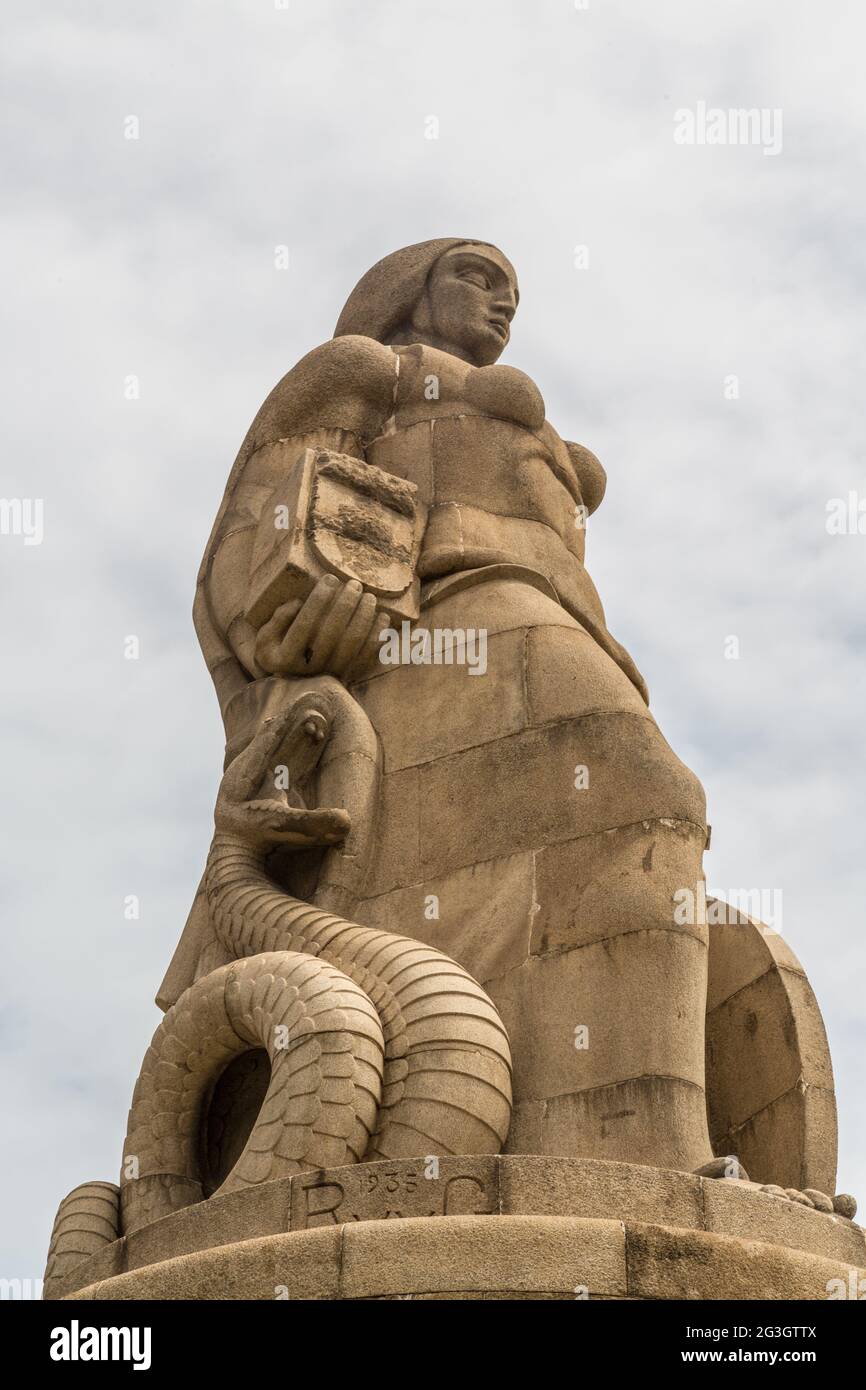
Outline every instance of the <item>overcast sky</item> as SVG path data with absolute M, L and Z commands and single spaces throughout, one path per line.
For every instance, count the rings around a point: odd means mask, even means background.
M 866 12 L 856 0 L 588 0 L 287 0 L 59 3 L 7 0 L 5 51 L 5 433 L 0 494 L 45 500 L 43 544 L 0 535 L 5 663 L 2 728 L 5 958 L 0 1027 L 4 1199 L 2 1276 L 39 1278 L 58 1200 L 84 1179 L 116 1180 L 132 1083 L 159 1015 L 152 1000 L 181 929 L 205 859 L 223 748 L 219 712 L 189 618 L 196 570 L 236 449 L 264 395 L 301 355 L 328 337 L 347 293 L 371 262 L 406 243 L 442 235 L 476 237 L 500 244 L 518 269 L 522 298 L 506 360 L 534 377 L 558 431 L 593 448 L 609 471 L 608 497 L 589 525 L 588 564 L 616 634 L 645 673 L 662 731 L 706 785 L 714 842 L 706 864 L 712 887 L 782 890 L 785 934 L 811 977 L 830 1033 L 840 1110 L 839 1187 L 866 1201 L 866 1035 L 864 657 L 864 534 L 827 534 L 828 500 L 864 497 L 864 161 Z M 677 144 L 677 111 L 719 107 L 782 112 L 773 144 Z M 124 920 L 125 896 L 141 898 L 140 921 Z M 128 635 L 140 638 L 140 660 L 123 659 Z M 288 246 L 288 270 L 275 268 L 276 246 Z M 739 638 L 740 660 L 725 659 L 728 637 Z

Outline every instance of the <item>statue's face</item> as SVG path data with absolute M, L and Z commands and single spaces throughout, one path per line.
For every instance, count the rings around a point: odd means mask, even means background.
M 489 246 L 467 244 L 452 249 L 441 256 L 431 272 L 426 289 L 412 316 L 412 326 L 418 334 L 417 340 L 450 352 L 477 366 L 492 365 L 500 356 L 510 337 L 510 324 L 517 307 L 518 293 L 514 269 L 501 253 Z

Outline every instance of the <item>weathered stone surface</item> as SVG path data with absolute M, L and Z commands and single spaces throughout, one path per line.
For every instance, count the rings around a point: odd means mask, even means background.
M 455 1220 L 423 1219 L 406 1223 L 373 1223 L 345 1229 L 341 1296 L 355 1298 L 402 1292 L 550 1291 L 566 1295 L 582 1285 L 595 1294 L 625 1294 L 626 1286 L 624 1229 L 620 1221 L 571 1220 L 567 1218 L 511 1216 L 492 1220 L 481 1217 L 465 1217 Z
M 688 1173 L 698 1166 L 697 1149 L 693 1136 L 698 1135 L 705 1110 L 705 1099 L 702 1087 L 683 1079 L 651 1075 L 625 1079 L 615 1084 L 551 1097 L 545 1104 L 541 1128 L 543 1153 L 562 1154 L 579 1146 L 582 1155 L 598 1159 L 621 1160 L 627 1155 L 629 1160 L 644 1165 L 655 1165 L 659 1151 L 671 1155 L 671 1164 Z
M 706 1232 L 689 1232 L 650 1225 L 627 1227 L 628 1293 L 641 1298 L 699 1300 L 766 1300 L 783 1299 L 827 1300 L 830 1280 L 842 1278 L 847 1284 L 849 1267 L 842 1262 L 765 1243 L 757 1240 L 733 1238 Z
M 372 897 L 388 892 L 394 888 L 417 882 L 422 875 L 420 844 L 420 770 L 416 767 L 410 767 L 382 776 L 379 809 L 380 848 L 372 875 L 367 886 L 367 895 Z
M 536 627 L 576 630 L 575 621 L 557 601 L 555 590 L 540 575 L 511 565 L 470 574 L 456 573 L 431 582 L 424 612 L 427 621 L 437 626 L 467 629 L 477 624 L 481 615 L 488 634 L 488 639 L 506 632 L 531 630 Z
M 651 1167 L 581 1159 L 527 1158 L 500 1160 L 500 1201 L 503 1214 L 535 1212 L 540 1215 L 579 1216 L 663 1223 L 688 1229 L 703 1225 L 703 1201 L 701 1180 L 689 1175 Z
M 304 1230 L 317 1226 L 402 1217 L 423 1217 L 461 1215 L 496 1214 L 499 1208 L 499 1177 L 496 1157 L 453 1158 L 405 1160 L 299 1175 L 291 1180 L 289 1225 L 292 1230 Z
M 278 1232 L 289 1228 L 290 1178 L 261 1184 L 258 1188 L 247 1189 L 216 1196 L 204 1203 L 197 1203 L 132 1232 L 125 1240 L 123 1271 L 127 1272 L 162 1261 Z
M 719 1127 L 730 1133 L 766 1104 L 768 1091 L 774 1098 L 785 1094 L 808 1069 L 810 1082 L 829 1091 L 833 1086 L 823 1025 L 807 982 L 801 974 L 784 970 L 772 970 L 759 977 L 710 1013 L 707 1018 L 707 1047 L 711 1054 L 719 1030 L 736 1028 L 762 1058 L 762 1068 L 744 1068 L 744 1074 L 735 1079 L 729 1071 L 726 1091 L 720 1083 L 716 1090 L 716 1104 Z M 788 1009 L 785 995 L 794 1002 Z M 795 1032 L 790 1026 L 795 1018 Z
M 752 1238 L 850 1262 L 858 1267 L 866 1265 L 866 1237 L 861 1229 L 843 1220 L 794 1202 L 758 1192 L 751 1185 L 725 1181 L 703 1180 L 704 1225 L 708 1230 L 746 1239 Z
M 818 1297 L 831 1260 L 861 1261 L 862 1236 L 835 1195 L 835 1114 L 827 1038 L 803 969 L 781 941 L 744 916 L 710 930 L 701 912 L 681 913 L 683 894 L 703 903 L 704 789 L 662 737 L 637 666 L 611 634 L 585 562 L 585 519 L 602 501 L 606 474 L 593 453 L 556 432 L 534 381 L 499 361 L 519 299 L 514 268 L 495 246 L 447 237 L 406 248 L 371 268 L 348 299 L 334 337 L 289 371 L 260 408 L 233 467 L 199 573 L 193 619 L 222 710 L 226 745 L 211 848 L 195 904 L 159 996 L 168 1010 L 145 1056 L 132 1100 L 120 1187 L 88 1185 L 61 1205 L 51 1245 L 49 1297 L 89 1278 L 88 1297 L 421 1298 L 679 1297 Z M 756 1183 L 710 1182 L 713 1153 L 737 1155 Z M 759 1183 L 782 1184 L 787 1198 L 759 1191 Z
M 544 1123 L 548 1102 L 541 1100 L 522 1100 L 518 1098 L 513 1105 L 512 1120 L 504 1152 L 508 1154 L 545 1154 L 547 1151 L 544 1134 Z
M 479 672 L 482 654 L 487 669 L 476 675 L 469 664 L 433 664 L 424 668 L 424 719 L 406 719 L 406 711 L 416 694 L 419 668 L 411 666 L 389 667 L 358 690 L 358 695 L 382 742 L 386 772 L 426 763 L 520 731 L 526 724 L 525 698 L 522 683 L 514 678 L 524 660 L 524 636 L 521 630 L 485 637 L 483 649 L 473 635 L 469 638 L 468 652 Z M 430 632 L 430 625 L 423 622 L 413 625 L 412 633 Z
M 598 651 L 597 645 L 586 631 L 577 627 L 557 631 L 553 640 L 546 628 L 528 628 L 526 646 L 526 676 L 529 722 L 533 726 L 573 717 L 576 711 L 592 713 L 631 711 L 640 716 L 646 716 L 646 706 L 641 696 L 613 660 Z
M 671 885 L 698 881 L 705 835 L 703 829 L 688 822 L 653 821 L 635 823 L 544 848 L 536 853 L 536 895 L 538 910 L 533 923 L 532 953 L 541 955 L 604 940 L 640 927 L 680 931 L 703 941 L 706 929 L 695 923 L 677 923 Z
M 515 1093 L 525 1098 L 544 1098 L 591 1089 L 643 1074 L 672 1076 L 702 1087 L 704 1071 L 703 1040 L 688 1018 L 659 1020 L 655 1003 L 661 983 L 685 988 L 700 970 L 706 946 L 679 932 L 635 930 L 556 955 L 532 958 L 524 966 L 489 984 L 489 990 L 511 1035 L 522 1040 L 514 1064 Z M 613 993 L 619 996 L 615 1013 L 608 1004 Z M 630 1020 L 626 1034 L 621 1026 L 623 1018 Z
M 177 1258 L 84 1288 L 73 1296 L 82 1299 L 354 1299 L 420 1296 L 456 1299 L 542 1297 L 606 1299 L 827 1299 L 835 1281 L 846 1288 L 866 1272 L 847 1263 L 756 1240 L 659 1225 L 587 1218 L 507 1216 L 497 1217 L 413 1218 L 404 1222 L 380 1221 L 266 1237 Z
M 836 1154 L 836 1116 L 829 1048 L 817 1003 L 799 962 L 778 934 L 726 905 L 723 921 L 711 923 L 707 1020 L 707 1084 L 710 1133 L 716 1151 L 737 1152 L 752 1177 L 801 1190 L 809 1186 L 831 1193 L 835 1184 Z
M 684 1239 L 676 1247 L 676 1262 L 722 1258 L 721 1276 L 737 1244 L 783 1249 L 866 1268 L 866 1235 L 847 1219 L 765 1193 L 752 1183 L 699 1178 L 687 1173 L 616 1162 L 516 1155 L 379 1162 L 306 1173 L 207 1201 L 165 1218 L 88 1258 L 73 1277 L 57 1281 L 46 1296 L 59 1298 L 95 1284 L 108 1296 L 161 1297 L 159 1281 L 164 1275 L 170 1288 L 204 1288 L 234 1249 L 257 1297 L 272 1297 L 270 1280 L 291 1286 L 289 1296 L 332 1297 L 335 1277 L 342 1297 L 394 1296 L 407 1291 L 447 1294 L 559 1291 L 564 1296 L 575 1296 L 569 1261 L 563 1278 L 548 1284 L 548 1270 L 534 1266 L 537 1234 L 533 1219 L 555 1220 L 542 1231 L 563 1232 L 562 1220 L 575 1222 L 571 1238 L 592 1276 L 596 1254 L 622 1248 L 619 1237 L 598 1241 L 603 1226 L 640 1232 L 647 1226 Z M 444 1227 L 443 1249 L 457 1251 L 463 1272 L 456 1281 L 452 1267 L 422 1281 L 400 1262 L 405 1239 L 423 1250 L 438 1237 L 416 1234 L 434 1224 Z M 512 1221 L 504 1246 L 485 1244 L 476 1233 L 465 1248 L 448 1230 L 466 1227 L 470 1217 L 474 1229 Z M 347 1234 L 323 1256 L 319 1246 L 268 1243 L 287 1234 L 300 1237 L 342 1229 Z M 378 1231 L 385 1226 L 392 1231 L 388 1270 L 364 1271 L 364 1259 L 385 1258 Z M 501 1284 L 496 1262 L 504 1249 L 522 1272 L 518 1280 Z M 728 1244 L 693 1247 L 686 1238 L 695 1231 L 724 1237 Z M 680 1297 L 680 1272 L 676 1272 L 670 1292 L 649 1295 L 630 1283 L 627 1296 Z M 597 1277 L 593 1296 L 616 1297 L 615 1281 Z M 489 1284 L 479 1277 L 479 1262 L 492 1252 Z M 373 1228 L 371 1248 L 362 1241 L 349 1247 L 359 1230 Z M 296 1276 L 312 1294 L 291 1293 Z M 152 1271 L 142 1284 L 130 1284 L 130 1275 Z M 344 1253 L 350 1248 L 353 1261 L 347 1283 Z M 286 1252 L 282 1265 L 273 1265 L 276 1249 Z M 276 1278 L 288 1261 L 290 1277 Z M 334 1260 L 345 1272 L 334 1275 Z M 250 1263 L 253 1245 L 260 1253 Z
M 441 1296 L 490 1294 L 535 1296 L 537 1292 L 575 1298 L 575 1290 L 587 1289 L 590 1296 L 625 1296 L 624 1232 L 621 1222 L 527 1217 L 488 1218 L 465 1216 L 445 1219 L 417 1218 L 404 1222 L 378 1221 L 337 1229 L 324 1229 L 262 1238 L 175 1259 L 82 1290 L 75 1296 L 82 1299 L 357 1299 L 433 1293 Z M 525 1259 L 528 1244 L 532 1250 L 532 1260 Z
M 261 1237 L 167 1260 L 160 1264 L 148 1266 L 78 1291 L 75 1298 L 102 1300 L 226 1300 L 339 1299 L 341 1230 L 329 1229 Z
M 436 947 L 466 966 L 483 986 L 524 962 L 529 957 L 531 932 L 535 913 L 535 864 L 532 852 L 484 861 L 362 902 L 356 909 L 356 919 L 369 925 L 400 930 Z
M 434 873 L 532 846 L 537 848 L 639 821 L 665 819 L 703 822 L 703 806 L 690 773 L 677 765 L 652 719 L 633 713 L 591 715 L 555 723 L 437 760 L 420 769 L 420 793 L 423 804 L 436 806 L 437 814 L 426 827 L 421 853 L 425 871 Z M 590 768 L 589 790 L 575 788 L 576 768 Z
M 711 1012 L 738 992 L 774 968 L 804 975 L 803 969 L 794 953 L 779 933 L 739 911 L 729 904 L 725 904 L 724 921 L 713 923 L 711 930 L 711 959 L 707 999 L 707 1013 Z
M 836 1110 L 834 1093 L 830 1090 L 803 1084 L 798 1079 L 791 1088 L 734 1129 L 723 1132 L 715 1127 L 711 1130 L 715 1147 L 738 1155 L 752 1179 L 759 1181 L 772 1177 L 785 1185 L 800 1188 L 820 1184 L 819 1190 L 829 1190 L 835 1186 L 836 1148 Z

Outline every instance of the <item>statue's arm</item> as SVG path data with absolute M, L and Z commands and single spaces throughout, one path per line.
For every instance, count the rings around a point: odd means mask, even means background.
M 255 650 L 257 633 L 246 617 L 253 546 L 256 532 L 255 519 L 239 517 L 230 521 L 216 545 L 204 582 L 205 597 L 208 609 L 215 626 L 240 664 L 251 677 L 258 678 L 267 673 L 256 660 Z
M 292 368 L 269 395 L 254 420 L 229 483 L 224 509 L 218 521 L 203 584 L 210 620 L 246 673 L 254 678 L 269 674 L 309 675 L 325 672 L 342 677 L 359 657 L 375 623 L 375 603 L 355 583 L 315 586 L 305 601 L 282 605 L 259 629 L 246 618 L 258 517 L 276 477 L 266 478 L 264 459 L 271 444 L 284 440 L 297 441 L 297 452 L 314 446 L 363 456 L 362 440 L 377 436 L 392 407 L 396 366 L 396 355 L 379 343 L 357 336 L 347 336 L 319 346 Z

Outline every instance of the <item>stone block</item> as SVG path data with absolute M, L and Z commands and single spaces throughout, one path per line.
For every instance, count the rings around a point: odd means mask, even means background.
M 628 1293 L 642 1298 L 696 1300 L 826 1300 L 829 1280 L 848 1277 L 848 1266 L 836 1261 L 761 1242 L 705 1232 L 691 1232 L 650 1225 L 628 1225 L 626 1234 Z
M 803 969 L 792 950 L 778 933 L 762 928 L 762 924 L 728 906 L 724 909 L 726 921 L 712 924 L 710 928 L 710 967 L 708 985 L 707 1009 L 709 1013 L 734 994 L 774 967 L 780 967 L 803 975 Z M 708 902 L 708 916 L 711 910 Z
M 530 724 L 534 726 L 587 713 L 630 711 L 645 718 L 648 708 L 636 688 L 620 668 L 585 630 L 576 626 L 565 631 L 540 627 L 531 628 L 527 633 L 526 678 Z
M 833 1084 L 823 1024 L 809 985 L 802 974 L 785 969 L 768 971 L 711 1011 L 707 1017 L 707 1050 L 712 1063 L 713 1049 L 723 1043 L 730 1050 L 733 1038 L 742 1037 L 742 1063 L 738 1066 L 736 1057 L 718 1076 L 714 1096 L 714 1127 L 720 1132 L 731 1132 L 774 1099 L 786 1093 L 806 1072 L 812 1083 L 830 1090 Z
M 528 958 L 533 911 L 533 855 L 529 853 L 485 861 L 365 901 L 355 909 L 354 918 L 364 924 L 417 938 L 450 956 L 464 966 L 480 984 L 502 976 Z
M 829 1193 L 835 1188 L 837 1130 L 835 1096 L 832 1090 L 800 1084 L 799 1078 L 791 1088 L 736 1127 L 726 1131 L 710 1127 L 716 1151 L 736 1154 L 753 1180 L 801 1189 L 812 1186 Z
M 658 1223 L 692 1228 L 701 1226 L 703 1214 L 701 1180 L 692 1175 L 633 1164 L 534 1156 L 527 1155 L 502 1162 L 500 1172 L 500 1203 L 503 1214 L 534 1213 L 541 1215 L 575 1216 Z
M 523 664 L 523 632 L 518 630 L 483 638 L 487 648 L 480 647 L 477 632 L 466 649 L 467 664 L 400 665 L 387 668 L 355 691 L 382 742 L 385 772 L 431 761 L 520 731 L 526 724 L 523 684 L 519 677 Z M 413 635 L 428 632 L 432 651 L 435 633 L 444 631 L 433 612 L 411 627 Z M 476 675 L 468 659 L 478 667 L 483 655 L 487 669 Z
M 436 806 L 436 816 L 427 817 L 421 853 L 425 875 L 533 847 L 542 847 L 637 821 L 667 819 L 704 823 L 703 796 L 698 783 L 673 754 L 650 717 L 619 713 L 594 715 L 543 726 L 444 758 L 420 769 L 420 793 L 424 806 Z M 589 789 L 575 788 L 575 768 L 589 767 Z
M 624 1231 L 621 1222 L 548 1217 L 462 1217 L 450 1220 L 422 1219 L 406 1222 L 374 1222 L 345 1227 L 341 1297 L 366 1298 L 408 1292 L 438 1293 L 490 1291 L 558 1292 L 566 1296 L 582 1285 L 594 1293 L 625 1295 Z
M 518 1098 L 513 1104 L 511 1124 L 504 1151 L 508 1155 L 532 1154 L 537 1155 L 545 1153 L 543 1134 L 544 1118 L 548 1102 L 541 1100 L 522 1100 Z
M 341 1237 L 339 1228 L 262 1237 L 171 1259 L 86 1288 L 75 1294 L 77 1300 L 257 1300 L 333 1300 L 339 1297 L 339 1282 Z
M 291 1179 L 290 1227 L 293 1231 L 356 1222 L 403 1218 L 461 1215 L 494 1214 L 498 1211 L 498 1170 L 496 1157 L 473 1157 L 406 1160 L 369 1163 L 357 1166 L 299 1174 Z
M 688 997 L 693 980 L 704 968 L 705 946 L 685 934 L 666 931 L 635 931 L 568 951 L 532 959 L 503 978 L 489 982 L 489 990 L 513 1042 L 515 1093 L 522 1098 L 545 1098 L 597 1088 L 647 1072 L 676 1076 L 703 1088 L 703 1044 L 698 1021 L 684 1008 L 678 1017 L 658 1017 L 657 999 L 665 990 Z
M 160 1219 L 131 1233 L 126 1239 L 125 1272 L 191 1253 L 282 1232 L 288 1229 L 289 1192 L 291 1179 L 279 1179 L 255 1187 L 215 1196 Z
M 617 1161 L 622 1160 L 648 1166 L 664 1161 L 664 1165 L 690 1174 L 706 1156 L 693 1148 L 705 1115 L 705 1101 L 702 1088 L 681 1079 L 659 1076 L 643 1076 L 579 1093 L 552 1096 L 546 1103 L 542 1127 L 542 1150 L 549 1154 L 571 1154 Z
M 374 858 L 365 892 L 367 896 L 373 897 L 422 878 L 419 843 L 420 825 L 419 769 L 411 767 L 383 776 L 381 782 L 378 830 L 376 840 L 379 849 Z
M 575 533 L 575 500 L 551 470 L 548 450 L 535 436 L 508 421 L 468 415 L 438 418 L 430 435 L 433 460 L 433 505 L 449 502 L 485 510 L 497 526 L 503 516 L 542 523 L 552 528 L 561 538 L 570 540 Z M 484 456 L 492 447 L 496 449 L 499 467 L 482 470 L 466 469 L 467 450 Z
M 434 590 L 425 607 L 424 616 L 435 625 L 467 628 L 483 622 L 488 632 L 488 638 L 509 631 L 530 629 L 538 625 L 559 629 L 578 630 L 577 623 L 556 600 L 555 591 L 545 592 L 535 584 L 544 582 L 512 565 L 508 567 L 509 578 L 495 577 L 500 571 L 491 571 L 489 575 L 451 576 L 442 590 Z
M 642 928 L 665 929 L 704 939 L 706 928 L 696 924 L 677 925 L 674 916 L 676 905 L 673 895 L 678 886 L 694 885 L 700 880 L 704 830 L 690 822 L 657 821 L 640 822 L 601 832 L 539 850 L 536 854 L 536 898 L 538 909 L 533 922 L 532 954 L 544 954 L 578 947 Z
M 802 1205 L 763 1193 L 749 1185 L 733 1181 L 702 1179 L 704 1223 L 707 1230 L 730 1236 L 755 1239 L 845 1261 L 857 1267 L 866 1267 L 866 1238 L 862 1229 L 843 1218 L 812 1210 Z

